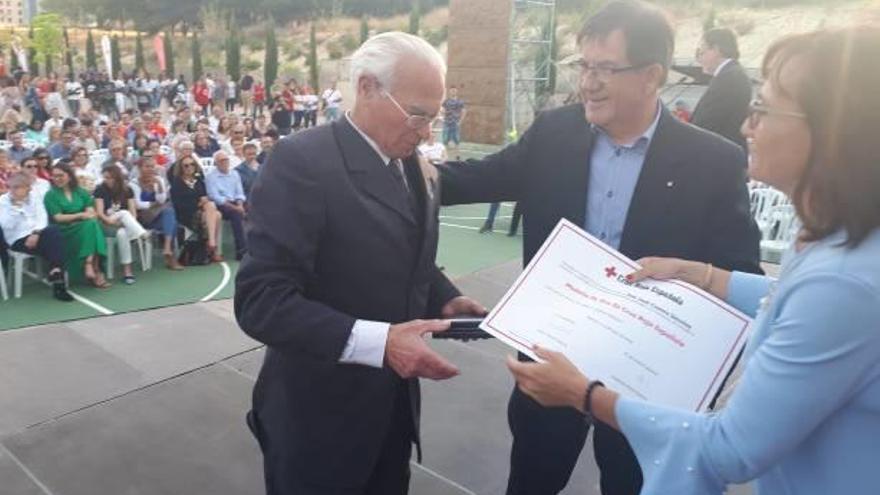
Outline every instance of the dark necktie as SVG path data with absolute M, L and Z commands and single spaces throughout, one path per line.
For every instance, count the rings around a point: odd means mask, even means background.
M 416 200 L 409 186 L 404 173 L 402 160 L 396 159 L 392 159 L 389 163 L 390 170 L 396 181 L 400 185 L 402 193 L 404 194 L 408 205 L 415 218 L 418 218 L 418 208 Z

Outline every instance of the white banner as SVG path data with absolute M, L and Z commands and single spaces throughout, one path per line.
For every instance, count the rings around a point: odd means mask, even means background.
M 13 40 L 12 44 L 12 48 L 15 52 L 19 62 L 20 67 L 26 72 L 29 72 L 29 68 L 26 50 L 23 49 L 21 45 L 21 40 L 16 36 Z
M 104 59 L 106 65 L 106 69 L 108 77 L 112 78 L 113 74 L 111 41 L 109 37 L 105 33 L 102 37 L 101 41 L 102 51 Z

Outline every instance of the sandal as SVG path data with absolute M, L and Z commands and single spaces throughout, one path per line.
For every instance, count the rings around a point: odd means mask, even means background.
M 90 280 L 92 286 L 98 289 L 107 289 L 113 286 L 101 275 L 100 277 L 96 275 L 94 279 Z
M 170 254 L 164 254 L 164 259 L 166 268 L 170 270 L 175 271 L 183 270 L 184 268 L 178 261 L 174 256 L 175 255 L 168 253 Z

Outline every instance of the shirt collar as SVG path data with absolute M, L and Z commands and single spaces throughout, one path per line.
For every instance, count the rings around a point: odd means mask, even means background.
M 726 66 L 733 61 L 732 59 L 728 58 L 722 61 L 716 69 L 713 75 L 713 77 L 717 77 Z
M 388 156 L 383 153 L 375 141 L 372 139 L 358 127 L 350 117 L 350 112 L 345 112 L 345 117 L 352 126 L 377 154 L 385 165 L 389 164 L 391 160 Z
M 655 118 L 649 127 L 637 138 L 630 143 L 625 145 L 616 145 L 601 127 L 591 123 L 592 130 L 607 139 L 609 143 L 616 147 L 641 150 L 646 152 L 653 138 L 659 123 L 662 112 L 662 103 L 658 100 Z

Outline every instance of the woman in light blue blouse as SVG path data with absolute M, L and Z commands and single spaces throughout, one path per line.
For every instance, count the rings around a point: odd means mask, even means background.
M 730 484 L 754 480 L 759 495 L 855 495 L 880 493 L 880 64 L 880 28 L 863 28 L 798 35 L 778 41 L 768 51 L 763 66 L 764 84 L 743 129 L 750 145 L 750 175 L 790 195 L 803 225 L 798 239 L 784 259 L 780 280 L 723 271 L 701 263 L 655 257 L 639 261 L 643 267 L 630 280 L 678 278 L 700 286 L 756 318 L 752 337 L 743 354 L 744 371 L 726 407 L 712 415 L 698 414 L 625 398 L 584 376 L 560 354 L 538 349 L 545 363 L 508 363 L 521 389 L 545 406 L 572 406 L 623 432 L 637 455 L 644 475 L 642 494 L 720 494 Z

